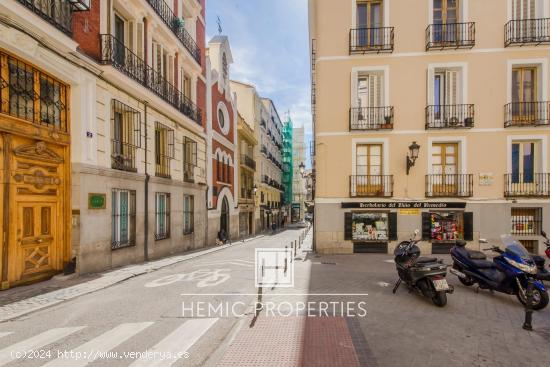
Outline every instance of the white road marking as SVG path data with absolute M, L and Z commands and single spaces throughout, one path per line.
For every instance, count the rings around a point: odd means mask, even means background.
M 225 265 L 232 265 L 246 267 L 254 267 L 253 264 L 242 263 L 236 262 L 225 261 L 223 262 L 211 263 L 197 264 L 193 267 L 206 266 Z
M 49 344 L 53 343 L 74 333 L 86 327 L 84 325 L 80 327 L 58 328 L 52 329 L 15 344 L 4 349 L 0 350 L 0 366 L 6 365 L 16 359 L 15 352 L 22 352 L 39 349 Z
M 76 367 L 85 366 L 91 363 L 100 357 L 124 342 L 153 324 L 153 322 L 143 322 L 141 323 L 127 323 L 119 325 L 111 330 L 70 351 L 67 358 L 59 358 L 52 361 L 42 367 Z M 70 355 L 85 356 L 84 358 L 79 359 L 69 358 Z
M 0 332 L 0 338 L 1 338 L 8 335 L 12 334 L 12 332 Z
M 390 284 L 386 282 L 378 282 L 377 284 L 381 287 L 386 287 L 390 286 Z
M 169 335 L 162 340 L 148 351 L 153 353 L 157 353 L 158 356 L 166 356 L 168 355 L 175 356 L 179 353 L 186 353 L 216 322 L 219 318 L 206 318 L 202 319 L 194 319 L 186 322 Z M 170 366 L 178 361 L 177 357 L 170 359 L 162 359 L 161 357 L 152 359 L 140 359 L 131 364 L 130 367 L 153 367 L 157 366 L 166 367 Z
M 388 259 L 390 260 L 384 260 L 384 262 L 389 263 L 394 263 L 396 262 L 392 259 Z

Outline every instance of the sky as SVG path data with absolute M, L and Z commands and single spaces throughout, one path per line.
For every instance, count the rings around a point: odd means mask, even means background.
M 231 79 L 255 85 L 260 96 L 271 98 L 275 104 L 281 119 L 285 120 L 288 110 L 295 127 L 306 127 L 306 143 L 308 147 L 311 136 L 310 69 L 307 0 L 206 0 L 207 41 L 218 33 L 218 17 L 220 18 L 223 34 L 229 37 L 234 61 L 230 68 Z

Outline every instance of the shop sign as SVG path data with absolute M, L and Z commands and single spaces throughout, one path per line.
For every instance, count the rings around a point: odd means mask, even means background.
M 489 186 L 493 185 L 494 180 L 494 176 L 493 173 L 480 173 L 479 176 L 479 185 L 482 186 Z
M 463 209 L 466 207 L 466 203 L 462 202 L 341 202 L 341 208 L 346 209 L 451 209 L 449 208 L 458 209 Z
M 421 212 L 419 208 L 411 208 L 409 209 L 399 209 L 398 212 L 399 215 L 403 215 L 418 216 L 422 213 Z
M 98 193 L 89 193 L 88 196 L 88 209 L 105 209 L 106 207 L 106 194 Z

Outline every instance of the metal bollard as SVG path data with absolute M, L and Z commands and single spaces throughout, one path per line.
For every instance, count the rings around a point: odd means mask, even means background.
M 297 245 L 297 241 L 294 241 L 294 256 L 296 256 Z
M 533 295 L 534 281 L 532 278 L 528 278 L 528 284 L 526 292 L 526 297 L 525 316 L 525 320 L 523 325 L 523 329 L 530 331 L 532 331 L 533 330 L 532 325 L 532 318 L 533 308 L 532 304 L 533 300 Z M 521 292 L 521 288 L 519 291 Z

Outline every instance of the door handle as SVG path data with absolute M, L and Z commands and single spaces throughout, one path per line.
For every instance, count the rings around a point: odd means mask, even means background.
M 40 238 L 35 241 L 38 243 L 42 243 L 43 241 L 44 240 Z

